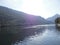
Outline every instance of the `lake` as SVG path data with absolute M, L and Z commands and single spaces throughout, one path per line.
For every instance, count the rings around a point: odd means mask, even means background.
M 55 28 L 51 27 L 47 27 L 47 29 L 46 27 L 42 33 L 39 33 L 25 38 L 23 41 L 17 42 L 13 45 L 60 45 L 60 31 L 59 31 L 54 27 Z
M 22 28 L 24 27 L 20 28 L 20 26 L 11 26 L 13 27 L 9 26 L 10 27 L 6 26 L 1 28 L 0 33 L 0 45 L 60 45 L 60 31 L 54 26 L 56 25 L 38 25 L 29 27 Z

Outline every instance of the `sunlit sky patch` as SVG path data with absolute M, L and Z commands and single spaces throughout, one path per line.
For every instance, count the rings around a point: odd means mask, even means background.
M 60 0 L 0 0 L 0 5 L 4 6 L 17 10 L 22 11 L 26 13 L 31 14 L 38 16 L 43 16 L 41 17 L 47 18 L 52 16 L 57 13 L 59 13 L 60 15 Z

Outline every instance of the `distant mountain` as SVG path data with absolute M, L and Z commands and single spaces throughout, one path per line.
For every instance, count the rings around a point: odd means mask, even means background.
M 29 14 L 23 13 L 25 12 L 18 11 L 11 9 L 10 9 L 6 7 L 0 6 L 0 24 L 3 25 L 16 25 L 25 26 L 36 25 L 43 24 L 47 24 L 47 21 L 43 18 L 40 16 L 34 16 Z
M 60 14 L 57 14 L 51 17 L 47 18 L 47 21 L 50 21 L 51 23 L 55 23 L 55 19 L 58 17 L 60 17 Z

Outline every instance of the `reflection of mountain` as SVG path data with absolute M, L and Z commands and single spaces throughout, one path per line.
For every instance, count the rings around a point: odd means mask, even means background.
M 27 36 L 34 35 L 36 31 L 38 33 L 39 31 L 39 33 L 43 31 L 44 27 L 43 26 L 41 30 L 40 28 L 35 28 L 31 29 L 33 28 L 29 29 L 23 29 L 24 27 L 29 26 L 35 25 L 46 24 L 47 22 L 45 19 L 39 16 L 35 16 L 21 12 L 14 10 L 4 7 L 0 6 L 0 27 L 1 25 L 0 29 L 1 27 L 0 34 L 0 44 L 3 45 L 1 44 L 6 45 L 10 45 L 10 44 L 15 42 L 18 41 L 22 40 Z
M 0 6 L 0 23 L 3 25 L 14 25 L 27 26 L 32 25 L 45 24 L 48 22 L 43 18 L 39 16 L 35 16 L 28 14 L 27 14 L 23 12 L 21 12 L 14 10 L 4 7 Z
M 58 17 L 60 17 L 60 15 L 58 14 L 55 15 L 47 19 L 47 21 L 50 21 L 51 23 L 55 23 L 55 19 Z

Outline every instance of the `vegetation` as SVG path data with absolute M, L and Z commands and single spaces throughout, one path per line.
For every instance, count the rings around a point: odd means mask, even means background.
M 60 29 L 60 17 L 59 17 L 55 19 L 56 28 L 59 29 Z

